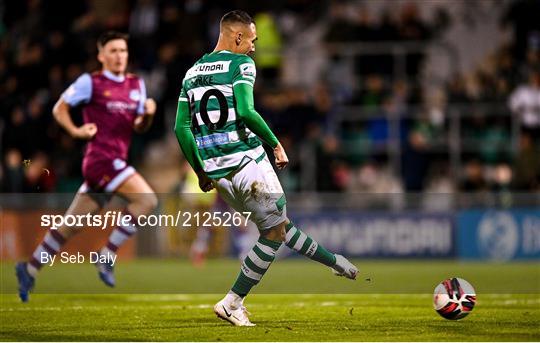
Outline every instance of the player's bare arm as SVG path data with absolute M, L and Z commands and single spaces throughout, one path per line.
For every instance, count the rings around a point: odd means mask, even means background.
M 283 169 L 288 165 L 289 161 L 285 151 L 281 143 L 278 143 L 278 144 L 273 150 L 276 165 L 279 170 Z
M 214 185 L 212 181 L 204 171 L 200 171 L 196 173 L 198 177 L 199 182 L 199 186 L 204 192 L 208 192 L 214 188 Z
M 53 109 L 53 114 L 56 121 L 73 137 L 79 139 L 88 140 L 94 137 L 97 132 L 97 128 L 96 124 L 92 123 L 87 123 L 82 125 L 78 127 L 74 124 L 71 118 L 70 107 L 61 97 L 55 105 Z
M 147 131 L 151 127 L 157 107 L 156 102 L 151 98 L 147 98 L 144 104 L 144 114 L 136 118 L 134 122 L 134 131 L 138 133 L 143 133 Z

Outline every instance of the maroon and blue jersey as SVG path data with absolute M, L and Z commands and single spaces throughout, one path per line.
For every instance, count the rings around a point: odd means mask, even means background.
M 97 127 L 97 133 L 87 144 L 83 161 L 83 174 L 90 187 L 96 189 L 104 188 L 110 181 L 114 179 L 117 173 L 125 168 L 133 131 L 133 124 L 136 116 L 144 114 L 144 103 L 146 99 L 146 93 L 144 81 L 136 75 L 130 74 L 123 76 L 117 76 L 105 70 L 91 74 L 83 74 L 63 93 L 62 98 L 69 106 L 83 105 L 83 117 L 84 123 L 94 123 Z

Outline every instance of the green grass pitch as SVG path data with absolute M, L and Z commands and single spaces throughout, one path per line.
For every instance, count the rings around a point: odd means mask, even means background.
M 230 260 L 211 260 L 204 268 L 196 269 L 183 260 L 142 260 L 118 264 L 117 269 L 118 287 L 111 291 L 100 284 L 93 267 L 89 265 L 60 265 L 43 269 L 29 303 L 23 304 L 18 301 L 12 263 L 2 262 L 1 270 L 0 340 L 5 341 L 302 341 L 540 341 L 540 270 L 537 263 L 488 264 L 445 261 L 356 261 L 363 272 L 356 282 L 333 276 L 326 267 L 301 259 L 288 259 L 274 264 L 255 291 L 245 302 L 256 328 L 238 328 L 216 318 L 211 308 L 228 289 L 238 273 L 238 262 Z M 464 277 L 476 287 L 478 303 L 472 314 L 460 321 L 449 321 L 442 318 L 432 309 L 431 294 L 438 281 L 451 276 Z

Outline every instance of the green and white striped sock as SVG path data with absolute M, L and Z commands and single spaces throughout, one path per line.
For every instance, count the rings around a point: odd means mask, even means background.
M 273 261 L 278 250 L 282 243 L 270 240 L 263 237 L 260 237 L 254 247 L 250 251 L 242 263 L 240 272 L 231 290 L 233 292 L 241 297 L 245 297 L 250 292 L 251 288 L 258 283 Z
M 335 266 L 336 260 L 334 254 L 330 252 L 302 231 L 295 227 L 293 223 L 291 222 L 286 225 L 286 241 L 285 239 L 286 246 L 311 259 L 330 267 Z

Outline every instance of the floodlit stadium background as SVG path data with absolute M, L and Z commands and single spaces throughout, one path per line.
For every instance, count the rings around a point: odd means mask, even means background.
M 190 209 L 178 192 L 187 169 L 173 131 L 176 104 L 184 72 L 204 53 L 212 50 L 217 39 L 219 18 L 228 10 L 242 8 L 254 16 L 258 32 L 256 60 L 258 71 L 255 94 L 257 111 L 268 121 L 289 154 L 290 166 L 278 174 L 286 191 L 291 219 L 329 249 L 357 258 L 401 258 L 499 261 L 540 259 L 540 133 L 540 4 L 533 1 L 323 1 L 296 0 L 264 2 L 246 1 L 29 1 L 6 1 L 0 8 L 0 90 L 1 116 L 2 261 L 27 258 L 44 233 L 38 222 L 40 213 L 63 213 L 81 182 L 82 143 L 71 138 L 54 121 L 50 110 L 64 89 L 82 73 L 98 69 L 95 40 L 107 28 L 130 32 L 130 70 L 145 77 L 148 94 L 158 102 L 158 111 L 151 132 L 134 138 L 130 160 L 160 195 L 160 214 Z M 187 257 L 194 230 L 154 228 L 143 229 L 121 255 L 124 261 L 145 257 Z M 212 237 L 209 256 L 234 256 L 235 234 L 223 229 Z M 100 246 L 107 233 L 85 232 L 67 250 L 90 250 Z M 527 292 L 538 291 L 539 273 L 525 269 Z

